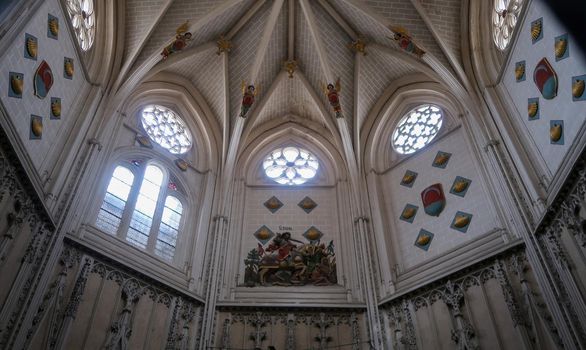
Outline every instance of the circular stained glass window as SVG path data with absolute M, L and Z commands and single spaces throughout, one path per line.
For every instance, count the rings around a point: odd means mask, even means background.
M 398 153 L 405 154 L 411 154 L 422 148 L 431 142 L 440 130 L 443 120 L 442 116 L 443 112 L 438 106 L 428 104 L 417 107 L 405 115 L 400 121 L 393 133 L 392 142 L 394 148 Z
M 67 8 L 71 21 L 73 27 L 80 46 L 83 51 L 89 50 L 93 45 L 95 34 L 95 17 L 93 0 L 67 0 Z
M 319 167 L 318 161 L 314 155 L 303 148 L 291 147 L 279 148 L 271 152 L 265 159 L 263 163 L 263 167 L 267 176 L 280 184 L 293 185 L 297 185 L 302 184 L 315 176 Z
M 492 14 L 493 38 L 495 45 L 501 50 L 505 50 L 510 42 L 515 27 L 522 8 L 523 0 L 494 0 L 493 12 Z
M 191 136 L 186 126 L 179 116 L 173 111 L 165 107 L 158 105 L 150 105 L 143 108 L 141 117 L 142 125 L 151 140 L 157 143 L 174 154 L 181 154 L 187 152 L 192 146 Z

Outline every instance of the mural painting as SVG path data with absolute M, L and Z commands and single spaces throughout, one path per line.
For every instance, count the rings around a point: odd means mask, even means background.
M 277 233 L 265 248 L 264 244 L 258 243 L 257 248 L 251 250 L 244 261 L 245 265 L 245 271 L 244 284 L 249 287 L 259 286 L 299 286 L 312 284 L 318 286 L 333 285 L 337 283 L 336 264 L 333 240 L 326 246 L 318 240 L 307 243 L 291 238 L 291 232 Z

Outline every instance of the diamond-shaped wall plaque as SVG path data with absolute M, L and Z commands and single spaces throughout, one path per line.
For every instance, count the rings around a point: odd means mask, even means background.
M 323 237 L 323 233 L 320 230 L 313 226 L 311 226 L 303 235 L 306 239 L 312 243 L 318 241 Z
M 434 236 L 434 234 L 424 229 L 421 229 L 418 235 L 414 244 L 417 247 L 426 251 L 428 250 L 431 244 L 431 242 Z
M 269 229 L 266 225 L 262 225 L 254 234 L 255 238 L 260 241 L 263 245 L 267 243 L 269 241 L 275 236 L 274 232 Z
M 265 202 L 264 201 L 264 206 L 272 213 L 274 213 L 280 209 L 284 205 L 277 197 L 273 196 L 270 198 Z
M 299 207 L 307 213 L 309 214 L 312 210 L 316 208 L 318 204 L 313 200 L 309 197 L 307 196 L 301 200 L 298 204 Z

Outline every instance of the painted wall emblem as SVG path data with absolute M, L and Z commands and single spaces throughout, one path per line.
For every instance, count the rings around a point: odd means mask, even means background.
M 457 230 L 461 232 L 466 233 L 468 229 L 473 215 L 465 212 L 458 211 L 455 215 L 450 226 L 453 229 Z
M 292 238 L 290 232 L 277 233 L 267 246 L 259 243 L 256 248 L 250 250 L 244 260 L 245 268 L 244 284 L 250 287 L 261 285 L 265 286 L 269 285 L 278 286 L 295 286 L 311 284 L 318 286 L 332 285 L 337 283 L 336 263 L 333 240 L 327 245 L 318 242 L 304 243 Z
M 525 61 L 520 61 L 515 63 L 515 76 L 516 82 L 521 82 L 526 80 L 526 65 Z
M 564 124 L 563 120 L 551 120 L 550 123 L 550 142 L 551 144 L 562 145 L 564 144 Z
M 404 221 L 408 222 L 409 223 L 413 223 L 415 217 L 418 209 L 418 206 L 417 206 L 410 204 L 406 204 L 406 205 L 401 214 L 399 218 Z
M 318 205 L 314 200 L 307 196 L 303 198 L 298 204 L 299 207 L 308 214 L 318 206 Z
M 415 172 L 407 169 L 402 179 L 400 184 L 403 186 L 405 186 L 411 188 L 413 185 L 417 177 L 418 173 Z
M 254 233 L 254 237 L 262 244 L 264 245 L 265 244 L 276 235 L 276 234 L 265 225 L 263 225 Z
M 34 140 L 42 139 L 43 127 L 43 121 L 41 116 L 35 115 L 31 115 L 31 119 L 30 132 L 29 139 Z
M 456 176 L 456 177 L 450 190 L 450 193 L 464 198 L 469 188 L 472 181 L 469 179 L 460 176 Z
M 424 229 L 421 229 L 415 241 L 414 245 L 419 248 L 425 251 L 427 251 L 431 244 L 432 239 L 433 241 L 434 234 Z
M 50 118 L 53 119 L 60 119 L 61 117 L 61 108 L 62 110 L 61 103 L 61 98 L 55 97 L 51 97 L 50 114 Z
M 559 61 L 569 57 L 568 33 L 555 37 L 554 50 L 556 61 Z
M 529 98 L 528 101 L 528 119 L 531 120 L 538 120 L 540 116 L 539 113 L 539 98 Z
M 573 101 L 585 101 L 586 99 L 585 87 L 586 83 L 586 75 L 581 75 L 583 76 L 576 76 L 572 77 L 572 95 Z
M 273 196 L 263 203 L 263 205 L 272 213 L 274 213 L 278 211 L 284 205 L 277 197 Z
M 531 35 L 532 43 L 534 44 L 543 38 L 543 17 L 531 22 Z
M 439 216 L 443 210 L 446 202 L 441 183 L 437 183 L 428 187 L 422 191 L 421 196 L 424 208 L 425 213 L 431 216 Z
M 72 58 L 69 58 L 65 57 L 64 60 L 64 69 L 63 74 L 64 78 L 72 80 L 74 73 L 74 62 Z
M 21 73 L 14 72 L 10 72 L 9 75 L 9 81 L 8 96 L 18 98 L 22 98 L 22 96 L 24 88 L 24 75 Z
M 59 19 L 56 17 L 50 14 L 48 14 L 47 36 L 52 39 L 58 39 L 59 29 Z
M 441 151 L 438 151 L 433 161 L 432 166 L 435 167 L 445 169 L 450 159 L 452 154 L 450 153 L 445 152 Z
M 24 57 L 33 60 L 37 60 L 38 48 L 38 41 L 36 37 L 30 34 L 26 33 L 25 34 L 25 38 Z
M 47 62 L 43 60 L 37 69 L 35 73 L 34 80 L 34 85 L 35 95 L 40 98 L 46 97 L 53 84 L 53 74 L 51 69 Z
M 533 74 L 534 82 L 544 98 L 549 100 L 554 98 L 557 96 L 558 84 L 557 75 L 547 59 L 544 57 L 538 62 Z

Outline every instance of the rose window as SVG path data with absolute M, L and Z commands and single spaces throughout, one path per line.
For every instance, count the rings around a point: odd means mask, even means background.
M 279 148 L 271 152 L 266 158 L 263 163 L 263 167 L 267 176 L 280 184 L 297 185 L 302 184 L 316 175 L 319 165 L 316 157 L 305 149 L 294 147 L 286 147 L 284 148 Z
M 93 0 L 67 0 L 67 10 L 68 12 L 80 46 L 83 51 L 86 51 L 90 49 L 94 41 L 95 31 L 95 17 Z
M 143 108 L 141 120 L 143 127 L 150 139 L 169 151 L 174 154 L 181 154 L 186 152 L 192 147 L 191 136 L 189 131 L 179 116 L 173 111 L 165 107 L 158 105 L 150 105 Z
M 523 0 L 494 0 L 494 4 L 492 16 L 493 32 L 493 39 L 497 47 L 501 50 L 505 50 L 511 39 L 519 16 L 522 8 Z
M 431 142 L 435 137 L 439 131 L 442 125 L 442 110 L 437 106 L 428 104 L 419 106 L 412 110 L 403 117 L 393 132 L 392 141 L 394 148 L 398 153 L 405 154 L 411 154 L 422 148 Z

